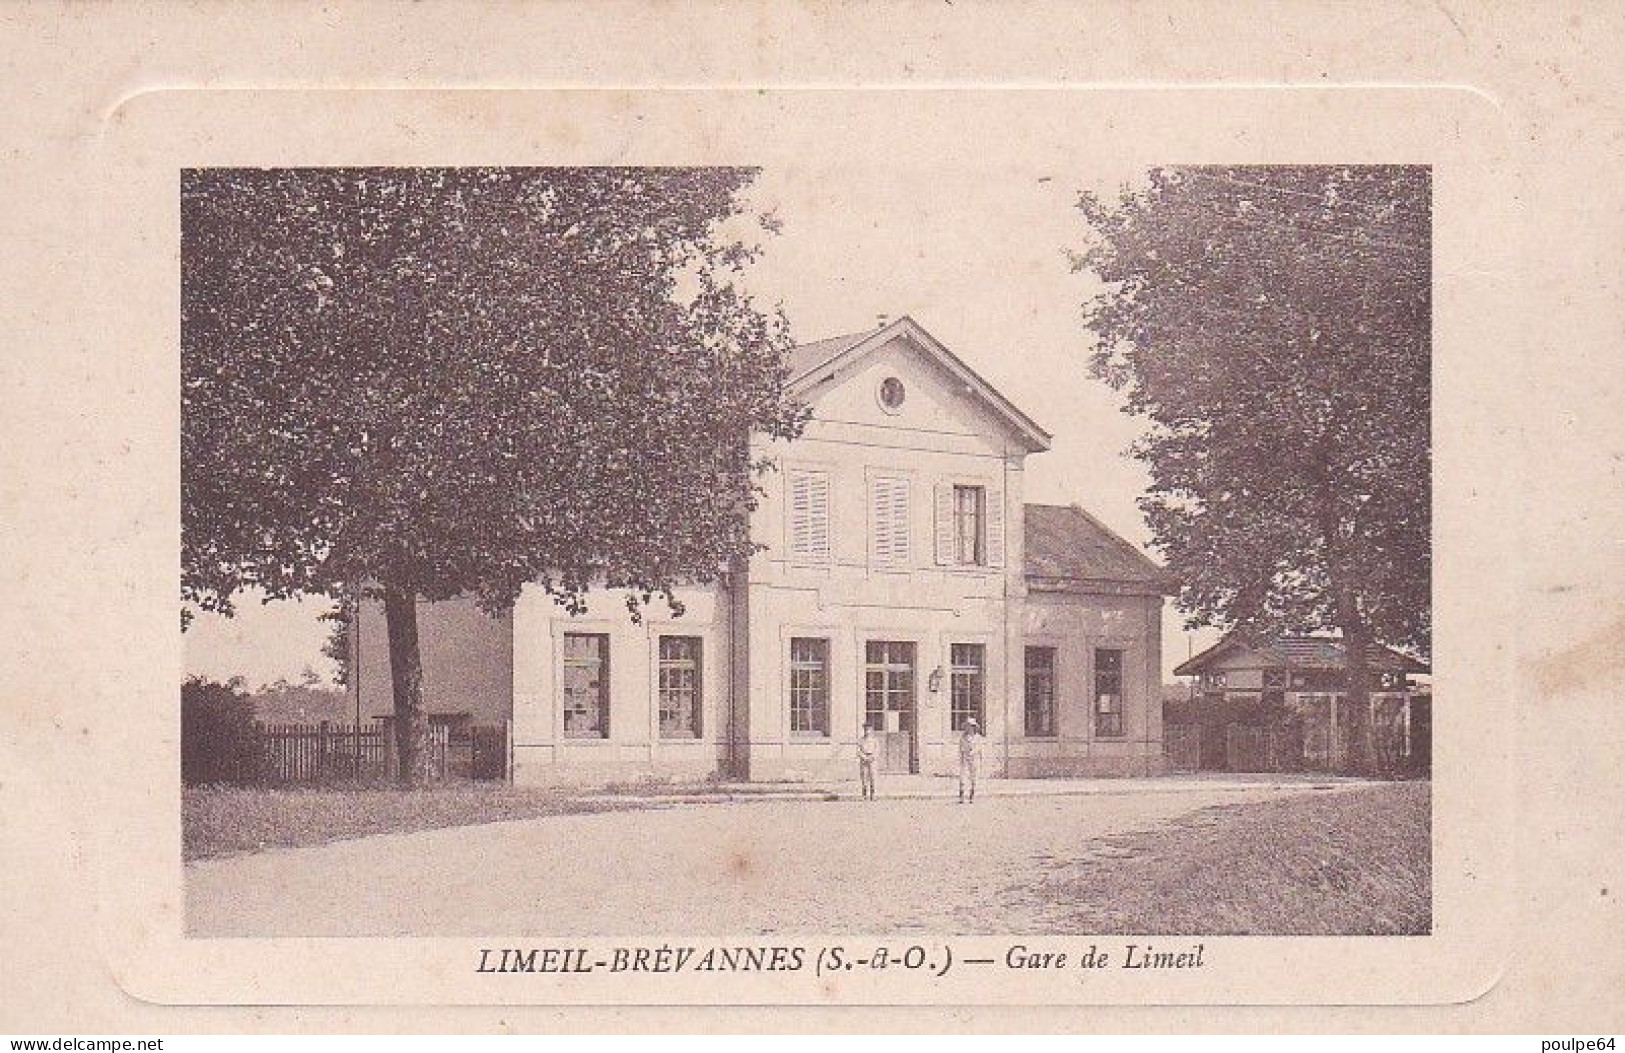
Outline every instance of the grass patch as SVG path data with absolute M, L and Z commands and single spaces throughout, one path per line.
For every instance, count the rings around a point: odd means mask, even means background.
M 615 810 L 624 806 L 609 801 L 584 799 L 564 790 L 549 788 L 517 788 L 503 784 L 457 784 L 407 791 L 390 788 L 255 789 L 207 787 L 183 789 L 183 859 L 194 860 L 375 835 L 557 815 Z
M 1050 875 L 1026 892 L 1041 901 L 1056 931 L 1104 934 L 1417 935 L 1431 931 L 1430 785 L 1412 782 L 1204 809 L 1157 831 L 1091 842 L 1074 858 L 1049 861 Z

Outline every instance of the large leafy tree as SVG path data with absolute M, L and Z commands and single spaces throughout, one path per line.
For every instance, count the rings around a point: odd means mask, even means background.
M 1087 305 L 1086 319 L 1097 338 L 1093 372 L 1126 394 L 1126 411 L 1149 418 L 1149 430 L 1133 451 L 1148 465 L 1152 484 L 1142 503 L 1157 546 L 1181 584 L 1180 605 L 1192 626 L 1212 625 L 1254 638 L 1282 631 L 1339 630 L 1346 643 L 1357 743 L 1367 741 L 1368 647 L 1382 641 L 1426 655 L 1430 644 L 1430 174 L 1424 167 L 1191 167 L 1154 170 L 1146 183 L 1109 200 L 1085 193 L 1079 205 L 1092 233 L 1075 266 L 1095 272 L 1105 289 Z
M 624 588 L 633 611 L 682 582 L 710 582 L 729 561 L 749 553 L 748 514 L 757 494 L 747 435 L 794 436 L 804 417 L 784 391 L 784 318 L 758 309 L 735 281 L 756 250 L 732 234 L 752 172 L 744 169 L 461 169 L 192 170 L 182 176 L 183 621 L 192 608 L 231 614 L 234 594 L 251 587 L 271 599 L 307 595 L 380 599 L 386 615 L 402 779 L 423 778 L 425 725 L 415 603 L 468 594 L 498 612 L 534 581 L 576 610 L 591 586 Z

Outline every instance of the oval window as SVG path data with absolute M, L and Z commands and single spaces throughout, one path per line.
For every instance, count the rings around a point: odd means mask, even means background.
M 895 377 L 888 377 L 880 383 L 878 394 L 881 406 L 886 410 L 894 413 L 899 411 L 905 399 L 906 391 L 903 382 Z

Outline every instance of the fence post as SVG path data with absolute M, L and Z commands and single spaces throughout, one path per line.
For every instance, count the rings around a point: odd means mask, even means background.
M 503 779 L 511 785 L 514 777 L 514 738 L 513 733 L 514 721 L 511 716 L 505 720 L 504 731 L 504 768 Z
M 327 760 L 329 733 L 329 722 L 325 718 L 319 722 L 318 733 L 316 767 L 315 775 L 317 783 L 325 783 L 327 774 Z
M 265 737 L 265 725 L 256 719 L 252 724 L 252 755 L 253 771 L 245 774 L 241 770 L 239 764 L 235 773 L 241 781 L 257 784 L 263 782 L 268 765 L 267 748 Z

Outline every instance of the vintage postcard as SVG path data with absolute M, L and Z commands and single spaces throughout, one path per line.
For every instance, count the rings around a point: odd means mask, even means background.
M 1484 199 L 1494 111 L 1461 92 L 1359 101 L 1359 136 L 1319 145 L 1282 127 L 1268 143 L 1161 128 L 1194 105 L 1222 120 L 1293 119 L 1301 104 L 1264 93 L 519 93 L 488 98 L 149 94 L 125 102 L 107 144 L 144 172 L 178 315 L 160 319 L 179 369 L 179 721 L 140 777 L 173 786 L 167 911 L 127 935 L 134 989 L 156 999 L 880 1003 L 1459 1000 L 1494 982 L 1496 881 L 1469 876 L 1469 859 L 1497 852 L 1496 778 L 1467 744 L 1505 713 L 1473 671 L 1476 641 L 1452 631 L 1450 506 L 1471 429 L 1436 282 L 1461 283 L 1454 231 Z M 314 106 L 347 141 L 269 144 L 262 131 Z M 1472 722 L 1448 701 L 1465 689 L 1479 699 Z M 504 146 L 521 127 L 546 130 L 532 146 Z M 199 126 L 239 131 L 197 149 Z M 446 135 L 479 113 L 477 142 Z M 1448 150 L 1423 131 L 1463 127 Z
M 110 102 L 87 149 L 108 179 L 83 223 L 115 355 L 94 429 L 118 464 L 93 516 L 119 557 L 118 597 L 90 613 L 67 674 L 98 682 L 68 800 L 102 963 L 123 996 L 151 1006 L 872 1007 L 1466 1006 L 1497 988 L 1519 953 L 1515 681 L 1518 451 L 1522 249 L 1513 130 L 1497 101 L 1466 87 L 779 83 L 676 86 L 635 81 L 476 90 L 144 86 Z

